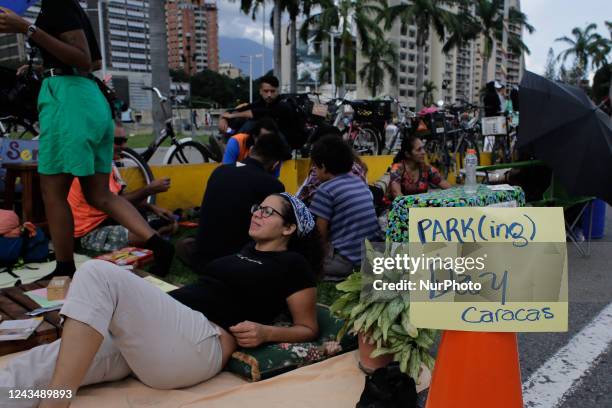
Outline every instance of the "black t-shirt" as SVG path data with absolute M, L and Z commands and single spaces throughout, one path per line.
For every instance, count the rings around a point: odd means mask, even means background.
M 248 233 L 251 217 L 250 209 L 253 204 L 258 204 L 271 194 L 285 191 L 284 185 L 272 175 L 266 172 L 261 163 L 251 158 L 247 158 L 241 162 L 220 166 L 215 169 L 208 180 L 201 207 L 199 223 L 195 246 L 195 260 L 200 272 L 207 262 L 240 251 L 250 240 Z
M 261 98 L 253 103 L 239 109 L 239 111 L 243 111 L 250 110 L 253 115 L 253 119 L 258 120 L 267 117 L 273 119 L 276 123 L 279 129 L 291 147 L 295 149 L 301 147 L 304 142 L 302 132 L 299 125 L 300 121 L 295 111 L 287 102 L 283 101 L 278 97 L 269 105 Z
M 79 4 L 77 0 L 42 0 L 41 6 L 41 10 L 35 23 L 35 25 L 49 34 L 54 37 L 59 38 L 60 34 L 70 31 L 77 30 L 83 30 L 87 39 L 92 62 L 101 60 L 101 53 L 91 24 L 86 14 Z M 53 55 L 46 51 L 43 47 L 40 47 L 44 68 L 53 68 L 70 69 L 71 67 L 63 63 Z M 37 46 L 35 42 L 31 41 L 33 46 Z
M 316 286 L 316 279 L 308 261 L 300 254 L 292 251 L 274 252 L 257 251 L 252 243 L 244 247 L 240 253 L 220 258 L 208 264 L 198 283 L 189 285 L 170 292 L 170 296 L 187 306 L 202 313 L 211 321 L 226 329 L 231 326 L 246 320 L 267 324 L 271 323 L 274 319 L 287 310 L 286 298 L 299 291 Z

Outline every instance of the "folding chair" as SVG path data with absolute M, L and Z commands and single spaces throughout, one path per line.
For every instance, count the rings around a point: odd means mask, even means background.
M 555 206 L 563 208 L 565 214 L 571 208 L 577 206 L 577 215 L 571 220 L 565 219 L 566 236 L 576 247 L 581 256 L 586 257 L 590 256 L 590 247 L 592 230 L 593 204 L 596 197 L 582 196 L 574 197 L 570 196 L 562 185 L 555 178 L 553 173 L 551 179 L 551 183 L 540 200 L 528 202 L 529 205 L 536 207 L 550 207 Z M 486 174 L 485 181 L 489 179 L 488 174 L 490 172 L 502 169 L 517 169 L 544 165 L 544 161 L 536 160 L 509 163 L 505 163 L 489 166 L 481 166 L 476 169 Z M 585 211 L 590 206 L 589 229 L 589 233 L 584 242 L 579 241 L 574 229 L 580 220 Z
M 534 206 L 543 207 L 556 206 L 564 208 L 564 215 L 571 207 L 578 207 L 578 214 L 571 220 L 565 219 L 566 234 L 570 241 L 575 245 L 582 257 L 590 257 L 590 248 L 592 229 L 593 207 L 593 203 L 596 197 L 584 196 L 577 196 L 573 197 L 569 195 L 565 189 L 555 178 L 553 173 L 551 184 L 548 189 L 544 192 L 542 200 L 530 203 Z M 582 218 L 585 210 L 590 207 L 589 216 L 589 230 L 584 242 L 580 242 L 577 238 L 574 228 Z

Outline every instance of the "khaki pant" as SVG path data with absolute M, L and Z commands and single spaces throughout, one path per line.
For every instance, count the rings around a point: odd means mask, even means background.
M 89 325 L 104 336 L 104 340 L 81 385 L 120 380 L 131 374 L 152 388 L 167 389 L 186 387 L 205 381 L 221 371 L 222 353 L 218 328 L 210 323 L 204 315 L 183 305 L 159 289 L 133 274 L 105 261 L 93 260 L 82 265 L 76 273 L 61 314 Z M 39 346 L 12 360 L 0 373 L 0 407 L 23 407 L 36 406 L 39 402 L 35 400 L 22 401 L 18 403 L 8 400 L 8 389 L 34 388 L 45 389 L 50 382 L 59 350 L 61 339 L 50 344 Z
M 352 262 L 342 255 L 334 248 L 332 253 L 327 255 L 324 259 L 323 268 L 324 276 L 322 280 L 334 282 L 344 280 L 353 272 L 356 267 Z

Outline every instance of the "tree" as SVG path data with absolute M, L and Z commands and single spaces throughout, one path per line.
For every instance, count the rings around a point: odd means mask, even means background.
M 300 36 L 303 41 L 307 41 L 313 29 L 315 33 L 314 40 L 316 44 L 320 44 L 324 40 L 329 40 L 331 32 L 337 33 L 340 41 L 340 61 L 334 61 L 342 63 L 340 95 L 343 95 L 348 78 L 354 70 L 355 62 L 354 56 L 355 52 L 353 41 L 353 33 L 356 33 L 358 43 L 360 43 L 363 50 L 369 50 L 372 38 L 380 38 L 384 35 L 377 22 L 382 17 L 386 7 L 386 0 L 337 0 L 320 0 L 315 4 L 321 9 L 319 13 L 312 15 L 310 9 L 304 10 L 305 20 L 300 31 Z
M 553 47 L 549 48 L 548 53 L 547 60 L 545 68 L 544 76 L 549 79 L 554 80 L 557 78 L 556 67 L 556 59 L 552 48 Z
M 433 81 L 425 81 L 421 90 L 417 94 L 422 95 L 422 100 L 423 106 L 429 106 L 433 105 L 434 101 L 434 93 L 437 89 L 437 87 Z
M 170 75 L 168 63 L 168 54 L 166 30 L 165 0 L 149 0 L 149 21 L 150 47 L 152 76 L 152 86 L 156 87 L 165 95 L 169 95 L 170 91 Z M 164 127 L 165 119 L 161 105 L 154 95 L 152 99 L 152 106 L 153 126 L 155 134 L 159 134 Z
M 410 24 L 416 25 L 417 31 L 416 41 L 417 53 L 416 87 L 417 93 L 421 91 L 424 84 L 425 76 L 425 48 L 430 35 L 430 29 L 432 27 L 442 42 L 444 40 L 447 28 L 451 23 L 450 13 L 442 7 L 454 2 L 445 0 L 414 0 L 409 3 L 405 3 L 389 7 L 385 20 L 386 20 L 385 28 L 389 29 L 398 18 L 401 22 L 403 30 Z M 418 112 L 422 107 L 421 101 L 417 97 L 416 107 Z
M 218 105 L 224 107 L 232 107 L 242 102 L 248 102 L 249 94 L 249 86 L 248 79 L 240 77 L 233 79 L 210 70 L 206 69 L 198 73 L 191 78 L 191 88 L 192 102 L 195 106 L 208 107 L 205 105 Z
M 567 58 L 571 56 L 575 59 L 575 68 L 582 72 L 583 77 L 585 77 L 590 63 L 593 59 L 594 55 L 602 44 L 602 37 L 596 32 L 597 26 L 594 22 L 582 29 L 576 26 L 571 32 L 573 38 L 566 36 L 558 38 L 554 41 L 565 43 L 568 47 L 559 54 L 558 58 L 562 63 L 566 62 Z
M 472 0 L 475 7 L 475 18 L 476 24 L 470 27 L 476 27 L 478 31 L 469 33 L 476 38 L 480 36 L 483 42 L 481 53 L 483 64 L 481 79 L 481 86 L 483 89 L 488 80 L 488 68 L 495 42 L 502 41 L 504 26 L 504 17 L 503 13 L 504 5 L 504 0 Z M 516 25 L 527 30 L 530 34 L 535 31 L 534 27 L 528 23 L 527 16 L 516 8 L 510 7 L 508 17 L 508 24 Z M 529 50 L 519 35 L 510 32 L 508 35 L 508 51 L 518 54 L 525 53 L 529 54 Z
M 183 70 L 170 70 L 170 76 L 172 81 L 177 82 L 189 82 L 190 78 L 190 76 Z
M 395 45 L 391 42 L 385 41 L 382 37 L 374 39 L 369 49 L 364 50 L 364 54 L 368 59 L 367 63 L 359 70 L 359 75 L 362 82 L 365 82 L 367 87 L 370 91 L 372 97 L 376 97 L 380 88 L 384 85 L 385 72 L 389 74 L 390 78 L 392 84 L 397 84 L 397 73 L 398 55 Z
M 281 45 L 281 28 L 282 6 L 282 0 L 274 0 L 273 19 L 273 26 L 274 44 L 273 48 L 274 62 L 274 72 L 278 79 L 281 84 L 283 83 L 282 78 Z

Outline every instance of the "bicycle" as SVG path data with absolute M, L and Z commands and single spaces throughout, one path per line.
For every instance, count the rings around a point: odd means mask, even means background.
M 120 159 L 115 161 L 116 166 L 121 170 L 122 176 L 129 189 L 137 189 L 150 183 L 154 178 L 148 163 L 160 146 L 169 138 L 171 142 L 171 144 L 162 161 L 163 164 L 197 164 L 209 162 L 212 156 L 207 147 L 189 137 L 178 139 L 175 132 L 171 115 L 169 116 L 166 110 L 165 103 L 169 100 L 155 87 L 144 87 L 141 89 L 152 91 L 157 97 L 161 106 L 164 117 L 166 117 L 165 126 L 160 133 L 150 144 L 143 153 L 139 153 L 128 147 L 123 148 L 120 154 Z M 146 202 L 155 203 L 155 195 L 150 195 Z
M 410 111 L 408 107 L 401 104 L 397 99 L 393 99 L 393 101 L 397 106 L 397 120 L 389 125 L 386 126 L 385 131 L 385 144 L 383 150 L 384 153 L 389 154 L 396 154 L 401 148 L 402 143 L 406 136 L 410 134 L 413 130 L 416 114 Z
M 343 109 L 338 109 L 338 113 L 334 122 L 334 127 L 344 123 L 344 129 L 342 135 L 344 139 L 348 141 L 356 152 L 360 155 L 378 155 L 382 154 L 384 146 L 384 132 L 386 120 L 390 119 L 390 101 L 375 101 L 361 100 L 351 101 L 342 99 L 335 102 L 341 105 L 349 105 L 353 112 L 352 117 L 346 116 Z
M 427 116 L 429 133 L 422 136 L 425 141 L 425 149 L 428 155 L 430 164 L 438 169 L 445 178 L 452 172 L 459 178 L 461 165 L 464 159 L 468 149 L 474 149 L 480 161 L 480 150 L 478 144 L 480 132 L 477 115 L 470 119 L 470 115 L 478 107 L 468 104 L 464 106 L 450 106 L 447 110 L 439 109 L 421 116 Z

